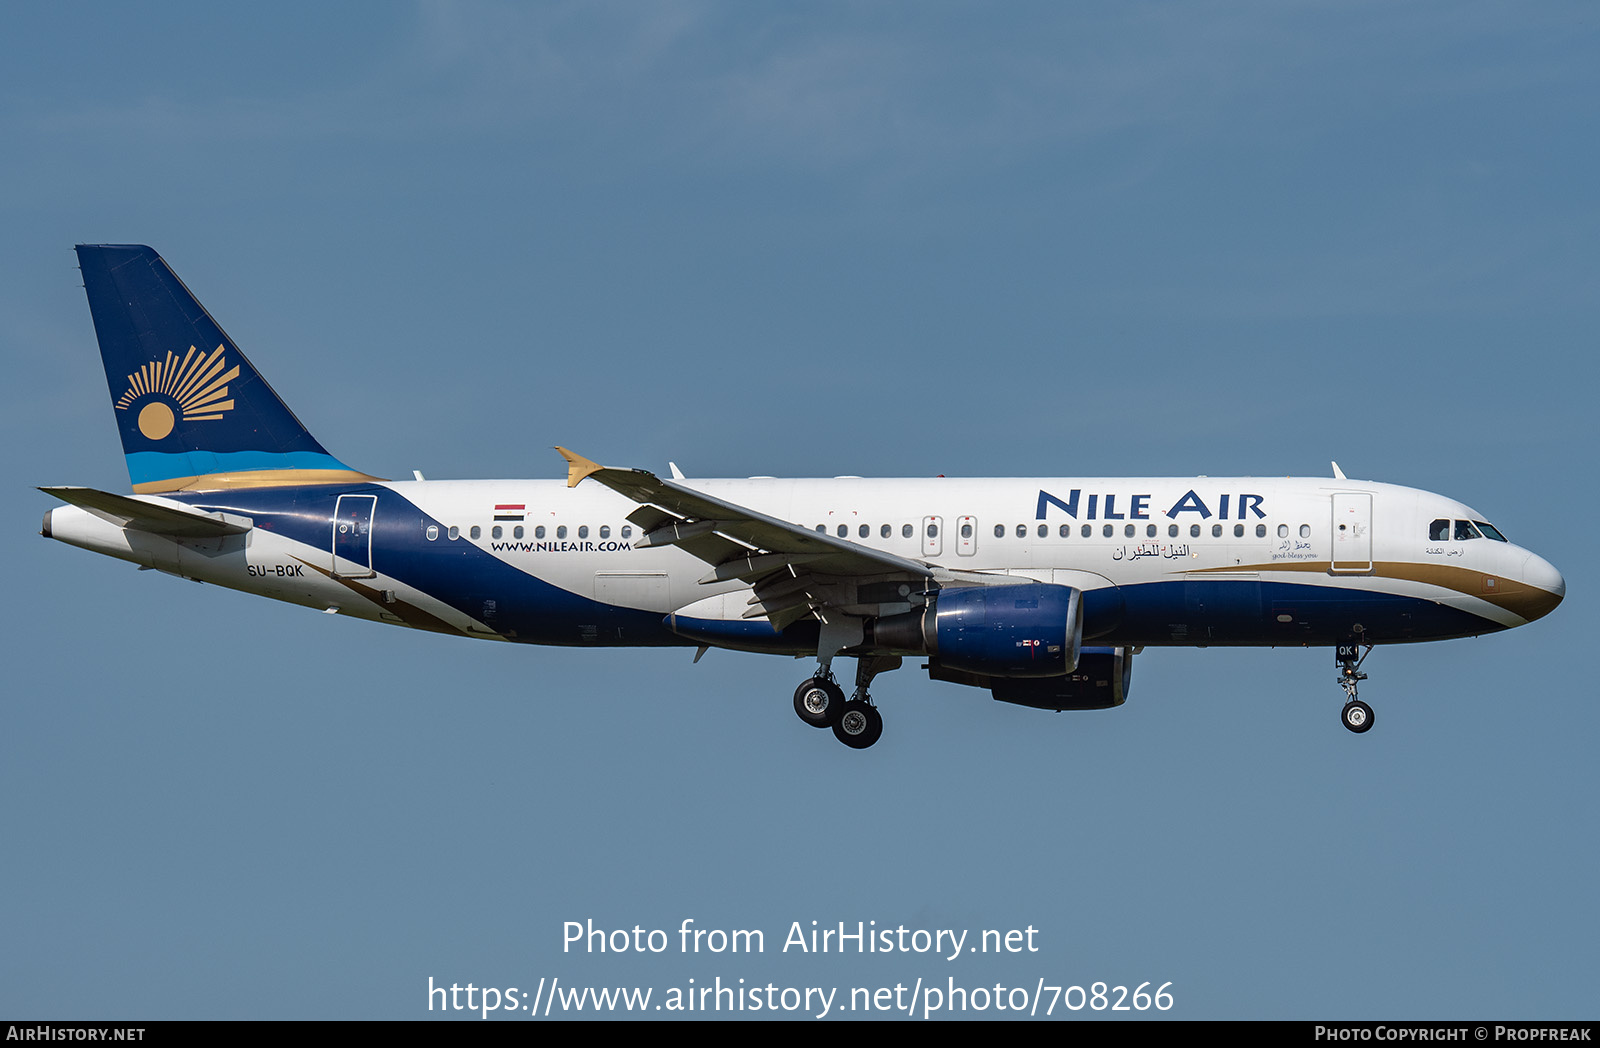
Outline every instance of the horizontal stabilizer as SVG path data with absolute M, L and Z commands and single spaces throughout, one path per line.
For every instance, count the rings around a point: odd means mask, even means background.
M 210 538 L 241 534 L 254 527 L 251 518 L 230 514 L 208 513 L 171 503 L 155 503 L 85 487 L 43 487 L 39 490 L 85 510 L 119 527 L 177 538 Z

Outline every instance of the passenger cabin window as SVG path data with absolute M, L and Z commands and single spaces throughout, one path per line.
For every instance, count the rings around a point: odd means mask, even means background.
M 1201 536 L 1201 526 L 1198 524 L 1192 524 L 1190 528 L 1190 537 L 1197 538 Z
M 535 527 L 535 539 L 544 539 L 546 536 L 546 529 L 544 525 L 540 525 Z
M 911 538 L 913 535 L 913 526 L 908 523 L 902 526 L 902 531 L 901 533 L 903 538 Z
M 556 536 L 559 539 L 565 539 L 567 535 L 567 527 L 564 525 L 557 527 Z
M 1280 524 L 1278 527 L 1277 532 L 1279 538 L 1284 538 L 1288 537 L 1289 531 L 1288 525 L 1284 524 Z
M 589 532 L 588 525 L 583 525 L 578 527 L 577 537 L 581 539 L 587 539 Z
M 1178 537 L 1179 533 L 1179 526 L 1176 524 L 1171 524 L 1168 528 L 1168 537 Z
M 960 537 L 964 539 L 969 539 L 973 537 L 973 528 L 971 523 L 962 523 L 960 530 Z
M 1016 538 L 1025 538 L 1027 535 L 1027 527 L 1023 524 L 1016 525 Z
M 1264 538 L 1267 534 L 1267 529 L 1265 524 L 1257 524 L 1255 530 L 1255 534 L 1257 538 Z
M 1081 528 L 1081 536 L 1084 538 L 1092 537 L 1092 526 L 1088 524 L 1084 524 Z
M 475 525 L 470 528 L 470 538 L 475 541 L 481 537 L 481 528 L 482 527 Z
M 518 525 L 513 528 L 513 534 L 514 538 L 519 540 L 524 538 L 525 532 L 524 526 Z
M 1244 535 L 1244 524 L 1235 524 L 1233 533 L 1235 538 L 1242 538 Z
M 863 524 L 858 527 L 858 537 L 864 539 L 870 537 L 870 526 Z
M 887 539 L 891 537 L 891 525 L 885 524 L 880 527 L 880 538 Z
M 843 524 L 837 525 L 836 532 L 837 536 L 841 538 L 847 537 L 848 533 L 848 526 Z
M 606 539 L 610 537 L 610 527 L 607 525 L 602 525 L 599 529 L 599 538 Z
M 1070 538 L 1071 534 L 1071 526 L 1063 523 L 1059 528 L 1059 537 L 1064 538 Z
M 1302 524 L 1299 528 L 1299 534 L 1301 538 L 1309 538 L 1311 534 L 1311 526 L 1308 524 Z
M 426 538 L 430 541 L 436 541 L 439 534 L 439 530 L 437 525 L 429 524 L 425 530 Z
M 1157 534 L 1157 526 L 1154 524 L 1148 524 L 1146 530 L 1147 537 L 1155 537 Z
M 994 538 L 1003 538 L 1005 534 L 1005 526 L 1002 524 L 998 524 L 994 526 Z
M 1212 527 L 1212 537 L 1217 538 L 1222 536 L 1223 532 L 1223 528 L 1221 524 L 1214 524 Z
M 502 526 L 498 525 L 494 525 L 491 530 L 491 537 L 494 539 L 498 539 L 502 538 L 503 532 Z
M 1105 524 L 1103 527 L 1103 536 L 1107 538 L 1113 537 L 1114 533 L 1114 527 L 1110 524 Z

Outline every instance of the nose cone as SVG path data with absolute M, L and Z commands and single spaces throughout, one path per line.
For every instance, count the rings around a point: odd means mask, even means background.
M 1523 569 L 1523 582 L 1534 590 L 1525 601 L 1523 613 L 1529 621 L 1542 617 L 1557 607 L 1564 598 L 1566 591 L 1565 580 L 1559 571 L 1551 564 L 1540 556 L 1530 553 Z

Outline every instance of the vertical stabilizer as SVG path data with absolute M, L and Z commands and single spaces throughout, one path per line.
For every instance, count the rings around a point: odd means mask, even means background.
M 154 249 L 138 245 L 80 245 L 76 248 L 134 492 L 148 493 L 219 488 L 370 480 L 331 456 L 304 427 Z

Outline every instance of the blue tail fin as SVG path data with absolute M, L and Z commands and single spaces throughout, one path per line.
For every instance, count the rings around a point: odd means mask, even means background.
M 76 248 L 134 491 L 144 493 L 252 486 L 371 480 L 332 457 L 304 427 L 155 251 L 140 245 L 80 245 Z

